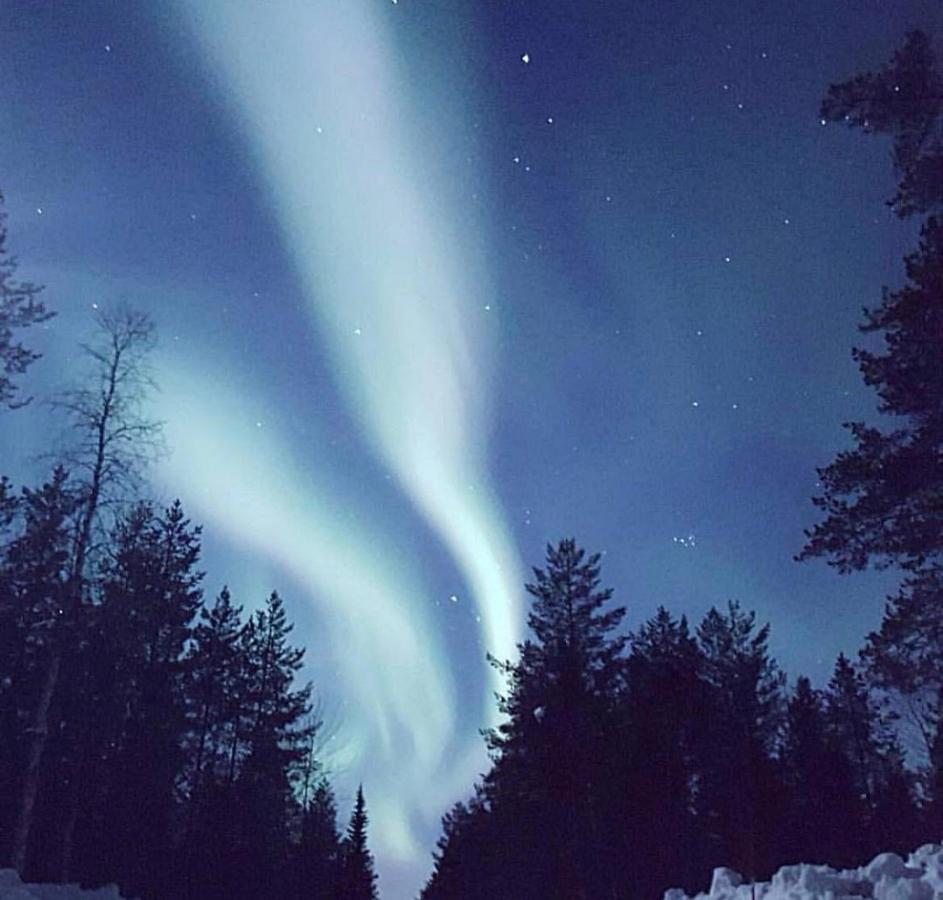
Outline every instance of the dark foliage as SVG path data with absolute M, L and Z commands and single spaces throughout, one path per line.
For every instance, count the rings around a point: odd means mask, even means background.
M 708 882 L 712 868 L 727 864 L 759 880 L 780 866 L 804 859 L 850 866 L 885 848 L 902 849 L 918 839 L 932 837 L 895 738 L 880 717 L 862 675 L 842 656 L 827 690 L 818 692 L 802 677 L 788 698 L 784 677 L 768 652 L 769 630 L 734 602 L 723 612 L 712 608 L 694 632 L 663 608 L 627 638 L 617 633 L 623 609 L 605 609 L 612 592 L 599 589 L 599 557 L 587 558 L 570 539 L 548 549 L 547 568 L 536 572 L 530 638 L 519 646 L 519 660 L 500 663 L 510 690 L 500 701 L 508 720 L 486 735 L 494 764 L 468 803 L 457 804 L 446 816 L 423 900 L 505 898 L 651 898 L 676 885 L 691 890 Z
M 21 330 L 48 320 L 54 315 L 39 298 L 43 287 L 30 283 L 16 280 L 17 261 L 6 249 L 6 213 L 3 208 L 4 198 L 0 191 L 0 405 L 12 407 L 21 406 L 30 401 L 18 398 L 17 377 L 23 374 L 32 363 L 39 358 L 39 354 L 17 340 L 17 333 Z
M 50 728 L 38 766 L 31 829 L 22 870 L 27 877 L 55 881 L 64 876 L 91 886 L 116 881 L 127 894 L 147 898 L 341 897 L 342 843 L 338 835 L 333 795 L 314 754 L 319 722 L 311 717 L 310 688 L 294 684 L 304 651 L 288 643 L 292 627 L 277 593 L 245 622 L 226 589 L 209 606 L 203 603 L 199 572 L 200 530 L 190 524 L 178 502 L 161 512 L 143 502 L 129 508 L 97 551 L 94 576 L 82 578 L 83 616 L 68 627 L 69 643 L 51 646 L 51 638 L 63 633 L 63 611 L 72 588 L 75 534 L 81 528 L 84 489 L 59 468 L 47 484 L 14 497 L 5 481 L 1 494 L 5 540 L 0 551 L 0 774 L 0 863 L 10 861 L 14 827 L 33 745 L 29 727 L 53 648 L 61 653 L 61 670 L 45 716 Z M 356 846 L 365 854 L 365 814 L 361 804 Z
M 899 190 L 890 203 L 900 216 L 924 215 L 918 248 L 906 258 L 906 283 L 896 291 L 885 290 L 880 305 L 866 310 L 861 330 L 884 340 L 881 352 L 863 348 L 852 351 L 866 384 L 877 391 L 882 419 L 877 426 L 858 421 L 847 424 L 855 445 L 819 471 L 823 494 L 813 499 L 825 518 L 807 532 L 808 541 L 799 559 L 822 556 L 842 572 L 873 566 L 896 566 L 906 575 L 898 595 L 890 598 L 880 630 L 870 636 L 865 654 L 869 679 L 881 692 L 885 713 L 907 722 L 918 736 L 916 755 L 922 759 L 922 791 L 934 799 L 927 814 L 939 825 L 943 820 L 943 753 L 943 683 L 939 674 L 943 657 L 943 221 L 938 217 L 943 209 L 943 85 L 929 37 L 916 30 L 881 72 L 863 74 L 831 87 L 821 110 L 824 117 L 891 137 Z M 906 793 L 908 785 L 899 784 L 898 794 Z
M 341 886 L 340 895 L 351 900 L 377 900 L 376 878 L 372 855 L 367 845 L 367 833 L 368 819 L 362 785 L 357 792 L 355 803 L 341 849 L 341 863 L 340 874 Z

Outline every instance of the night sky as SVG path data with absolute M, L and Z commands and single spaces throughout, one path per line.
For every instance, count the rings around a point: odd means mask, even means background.
M 815 470 L 847 443 L 839 423 L 875 412 L 850 355 L 862 309 L 899 280 L 915 226 L 897 221 L 883 203 L 895 190 L 888 143 L 818 121 L 818 105 L 829 84 L 883 64 L 911 28 L 940 29 L 938 0 L 724 0 L 486 0 L 194 0 L 158 3 L 3 1 L 0 7 L 0 175 L 20 277 L 41 282 L 58 317 L 31 339 L 45 354 L 24 385 L 39 398 L 80 374 L 77 342 L 90 331 L 95 309 L 124 300 L 151 313 L 159 328 L 155 406 L 172 453 L 152 470 L 155 496 L 178 497 L 205 529 L 206 592 L 228 585 L 249 609 L 277 587 L 289 605 L 332 731 L 329 760 L 345 816 L 356 784 L 363 780 L 384 897 L 412 897 L 428 871 L 440 816 L 487 765 L 478 729 L 494 721 L 486 649 L 507 657 L 522 634 L 527 566 L 541 563 L 545 542 L 569 535 L 604 555 L 603 573 L 634 628 L 662 604 L 697 621 L 710 605 L 737 599 L 773 624 L 772 649 L 788 671 L 825 681 L 839 650 L 853 654 L 879 619 L 890 576 L 840 576 L 823 564 L 792 562 L 814 517 Z M 1 420 L 2 470 L 23 482 L 41 477 L 55 426 L 40 402 Z

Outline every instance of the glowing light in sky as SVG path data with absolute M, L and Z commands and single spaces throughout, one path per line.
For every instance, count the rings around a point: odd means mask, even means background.
M 396 12 L 361 0 L 286 0 L 277 4 L 214 1 L 180 4 L 215 69 L 223 71 L 229 97 L 271 192 L 285 243 L 308 290 L 311 313 L 330 349 L 341 384 L 369 442 L 452 555 L 478 607 L 484 645 L 499 656 L 512 656 L 521 621 L 519 565 L 489 481 L 483 440 L 487 430 L 488 343 L 481 319 L 482 302 L 489 298 L 486 274 L 461 254 L 456 211 L 445 208 L 446 185 L 438 185 L 429 162 L 436 149 L 421 145 L 409 124 L 415 113 L 403 75 L 393 63 L 394 43 L 385 23 Z M 375 699 L 378 721 L 385 722 L 387 702 L 399 717 L 422 730 L 428 712 L 406 685 L 393 685 Z M 330 596 L 346 594 L 339 570 L 316 573 L 319 563 L 311 561 L 303 574 Z M 379 630 L 370 639 L 387 645 L 384 654 L 406 654 L 394 637 Z M 292 528 L 322 530 L 305 521 L 308 505 L 296 508 Z M 368 652 L 360 664 L 379 665 Z M 403 621 L 402 630 L 425 625 Z M 363 547 L 346 548 L 355 557 Z
M 211 519 L 214 532 L 225 531 L 235 543 L 265 556 L 309 590 L 309 599 L 319 605 L 319 623 L 329 631 L 308 649 L 319 655 L 333 650 L 333 664 L 338 667 L 338 687 L 349 701 L 343 717 L 340 746 L 332 752 L 332 766 L 370 765 L 374 820 L 382 824 L 386 852 L 403 857 L 415 852 L 409 826 L 409 795 L 433 784 L 454 725 L 453 687 L 439 637 L 424 608 L 422 591 L 383 539 L 365 524 L 340 518 L 343 505 L 327 485 L 312 483 L 312 477 L 286 449 L 287 442 L 238 413 L 239 406 L 221 373 L 192 368 L 178 358 L 161 364 L 162 389 L 158 397 L 173 453 L 162 465 L 162 474 L 169 487 L 187 497 L 189 507 Z M 237 596 L 236 601 L 251 606 L 264 598 Z M 244 385 L 237 393 L 246 402 Z

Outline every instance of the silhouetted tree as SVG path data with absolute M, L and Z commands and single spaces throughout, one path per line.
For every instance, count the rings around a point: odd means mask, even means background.
M 25 865 L 26 838 L 36 806 L 41 780 L 41 757 L 37 750 L 47 739 L 54 694 L 45 690 L 44 678 L 60 629 L 69 587 L 71 549 L 79 500 L 64 469 L 57 468 L 49 481 L 37 490 L 25 488 L 16 509 L 20 529 L 4 548 L 0 602 L 0 755 L 0 782 L 6 802 L 0 803 L 0 817 L 5 827 L 0 828 L 3 856 L 22 871 Z M 10 504 L 5 502 L 5 517 L 14 513 Z M 39 736 L 30 730 L 30 726 L 45 729 Z
M 830 89 L 822 107 L 822 117 L 891 137 L 899 191 L 889 203 L 901 217 L 927 213 L 917 250 L 905 258 L 906 281 L 902 289 L 885 291 L 880 305 L 866 310 L 861 331 L 883 337 L 883 353 L 860 348 L 852 351 L 866 384 L 877 389 L 880 413 L 895 417 L 894 425 L 871 426 L 861 421 L 846 424 L 855 443 L 819 472 L 823 493 L 813 501 L 825 517 L 809 531 L 800 559 L 822 556 L 842 572 L 874 566 L 898 566 L 906 575 L 898 596 L 890 600 L 880 632 L 870 637 L 866 657 L 872 680 L 921 730 L 928 762 L 927 784 L 941 778 L 932 761 L 943 717 L 943 700 L 939 679 L 928 673 L 939 669 L 943 629 L 943 507 L 938 500 L 943 492 L 943 288 L 943 222 L 937 217 L 943 208 L 943 85 L 928 36 L 916 30 L 883 70 L 859 75 Z M 906 775 L 899 765 L 887 781 L 904 805 Z
M 343 899 L 339 892 L 341 884 L 343 853 L 337 826 L 337 810 L 333 791 L 326 778 L 320 778 L 303 804 L 300 837 L 297 848 L 295 865 L 296 895 L 300 898 Z
M 200 600 L 199 531 L 186 518 L 178 501 L 159 516 L 144 502 L 131 509 L 117 524 L 110 553 L 103 563 L 93 638 L 82 664 L 92 675 L 86 688 L 91 702 L 70 730 L 71 743 L 80 750 L 73 777 L 83 788 L 71 813 L 79 828 L 78 864 L 72 868 L 89 881 L 119 880 L 130 893 L 143 896 L 158 896 L 171 852 L 176 811 L 175 792 L 185 758 L 182 748 L 186 726 L 185 651 Z
M 85 384 L 66 393 L 59 403 L 69 417 L 72 437 L 64 454 L 72 472 L 79 500 L 66 585 L 61 600 L 61 610 L 45 640 L 45 660 L 31 720 L 27 756 L 11 849 L 11 865 L 21 872 L 25 864 L 44 751 L 50 731 L 49 716 L 67 649 L 75 647 L 85 626 L 88 595 L 88 562 L 102 508 L 128 485 L 153 450 L 158 425 L 144 416 L 142 406 L 149 383 L 146 358 L 153 345 L 153 327 L 146 315 L 128 310 L 100 314 L 96 339 L 84 348 L 92 369 Z M 67 819 L 63 834 L 62 877 L 68 867 L 74 821 Z
M 852 762 L 841 745 L 830 732 L 824 698 L 819 691 L 814 690 L 806 677 L 800 675 L 788 704 L 781 760 L 788 800 L 782 851 L 785 857 L 794 861 L 821 861 L 836 865 L 852 865 L 863 857 L 862 831 L 867 827 L 866 808 L 857 795 Z
M 821 115 L 827 120 L 846 123 L 867 133 L 888 134 L 894 139 L 893 162 L 899 179 L 898 192 L 889 203 L 901 217 L 938 210 L 943 204 L 943 131 L 940 126 L 943 113 L 943 87 L 929 38 L 920 30 L 908 34 L 904 47 L 895 53 L 891 62 L 878 72 L 860 74 L 847 81 L 831 86 L 822 104 Z
M 0 191 L 0 405 L 11 407 L 21 406 L 30 401 L 16 400 L 18 387 L 16 380 L 40 355 L 16 340 L 16 334 L 19 330 L 49 320 L 53 315 L 38 298 L 43 288 L 28 282 L 16 281 L 17 260 L 7 251 L 5 245 L 7 234 L 3 195 Z
M 862 331 L 882 336 L 885 351 L 853 350 L 866 384 L 877 389 L 882 414 L 897 417 L 897 428 L 880 428 L 857 422 L 847 424 L 856 445 L 819 471 L 823 493 L 813 500 L 826 517 L 811 529 L 800 559 L 823 555 L 843 573 L 869 565 L 900 566 L 907 574 L 898 610 L 891 609 L 890 628 L 912 600 L 930 601 L 939 594 L 943 548 L 943 508 L 937 500 L 943 490 L 943 292 L 943 224 L 933 214 L 924 222 L 918 249 L 906 258 L 907 283 L 897 291 L 885 291 L 881 305 L 866 310 Z M 899 178 L 898 193 L 891 203 L 901 217 L 943 209 L 943 88 L 928 37 L 919 31 L 911 33 L 888 67 L 831 87 L 822 108 L 822 116 L 876 133 L 890 134 L 894 141 L 894 163 Z
M 781 726 L 784 678 L 768 651 L 769 625 L 757 627 L 755 614 L 744 612 L 738 603 L 730 602 L 726 615 L 712 607 L 696 630 L 703 659 L 702 675 L 710 690 L 710 712 L 704 714 L 704 748 L 698 801 L 700 826 L 715 841 L 714 858 L 730 860 L 733 867 L 753 878 L 770 869 L 775 855 L 775 824 L 777 817 L 776 773 L 771 761 Z
M 703 880 L 700 837 L 695 812 L 695 782 L 698 775 L 701 716 L 710 696 L 701 678 L 701 653 L 684 617 L 677 621 L 663 606 L 630 637 L 631 652 L 626 665 L 625 685 L 620 703 L 620 731 L 606 744 L 608 789 L 603 793 L 602 802 L 609 801 L 610 836 L 617 839 L 611 852 L 615 860 L 623 860 L 620 883 L 633 886 L 636 896 L 657 896 L 669 885 L 694 887 Z
M 342 847 L 342 887 L 340 895 L 351 900 L 377 900 L 378 896 L 373 859 L 367 843 L 367 828 L 368 822 L 362 785 L 358 789 L 355 802 Z

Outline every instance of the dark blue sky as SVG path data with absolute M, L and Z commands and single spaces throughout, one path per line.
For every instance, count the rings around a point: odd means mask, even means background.
M 58 317 L 39 337 L 46 355 L 29 376 L 37 395 L 77 375 L 76 341 L 91 328 L 93 307 L 125 299 L 150 311 L 161 333 L 156 402 L 174 454 L 154 470 L 154 491 L 181 499 L 206 529 L 207 590 L 227 582 L 249 607 L 277 586 L 290 602 L 314 677 L 339 724 L 335 765 L 342 800 L 364 779 L 386 897 L 411 896 L 427 868 L 439 816 L 483 766 L 476 730 L 489 719 L 484 649 L 517 636 L 522 566 L 540 563 L 545 542 L 568 534 L 605 553 L 604 574 L 634 627 L 661 604 L 697 620 L 709 606 L 737 599 L 773 624 L 772 647 L 788 671 L 825 680 L 838 651 L 853 653 L 879 619 L 888 576 L 841 577 L 823 565 L 792 562 L 814 517 L 815 470 L 846 444 L 840 422 L 874 413 L 850 356 L 861 308 L 898 280 L 914 233 L 884 207 L 894 188 L 888 144 L 818 122 L 818 104 L 829 83 L 883 63 L 911 27 L 940 28 L 940 6 L 935 2 L 707 2 L 324 0 L 247 4 L 5 1 L 0 29 L 0 178 L 21 275 L 44 283 Z M 50 434 L 49 413 L 40 404 L 5 418 L 0 445 L 9 474 L 33 479 Z

